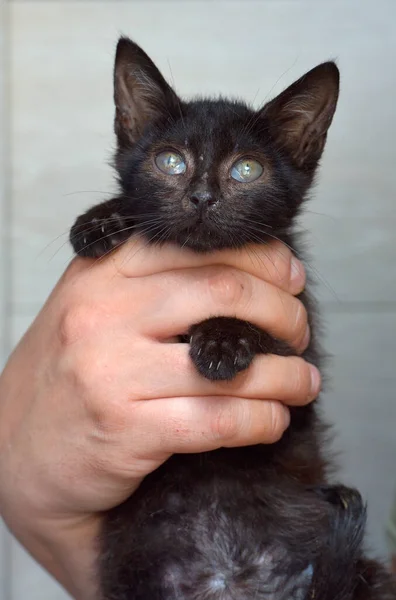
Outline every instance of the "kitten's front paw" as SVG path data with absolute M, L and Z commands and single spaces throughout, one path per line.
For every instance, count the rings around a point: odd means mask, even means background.
M 128 239 L 130 232 L 126 226 L 123 218 L 118 213 L 114 213 L 108 217 L 94 217 L 89 218 L 87 214 L 80 216 L 76 221 L 71 230 L 70 240 L 74 250 L 78 255 L 96 258 L 103 256 L 110 251 Z
M 190 355 L 198 371 L 206 378 L 212 380 L 231 380 L 241 371 L 249 367 L 256 353 L 255 344 L 252 338 L 253 329 L 249 331 L 247 324 L 236 319 L 221 318 L 210 319 L 192 327 L 190 331 Z

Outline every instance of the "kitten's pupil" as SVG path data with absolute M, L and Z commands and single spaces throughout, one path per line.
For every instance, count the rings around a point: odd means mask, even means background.
M 231 177 L 241 183 L 246 182 L 252 182 L 259 178 L 263 172 L 263 168 L 259 162 L 254 160 L 247 159 L 243 159 L 235 163 L 231 170 Z
M 180 154 L 173 152 L 169 151 L 165 151 L 157 155 L 155 162 L 158 168 L 164 173 L 170 175 L 177 175 L 185 173 L 186 169 L 186 164 L 183 158 Z
M 247 163 L 245 163 L 241 168 L 241 174 L 245 177 L 249 177 L 249 176 L 251 172 L 251 168 L 249 164 Z

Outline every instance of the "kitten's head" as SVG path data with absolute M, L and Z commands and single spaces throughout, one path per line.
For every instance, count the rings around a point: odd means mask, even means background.
M 116 163 L 124 198 L 123 214 L 135 217 L 146 237 L 154 241 L 168 240 L 201 251 L 240 246 L 249 242 L 265 241 L 269 238 L 280 235 L 289 228 L 311 183 L 323 149 L 336 106 L 339 88 L 339 71 L 332 61 L 317 66 L 257 112 L 243 103 L 222 99 L 185 102 L 179 98 L 147 55 L 129 39 L 121 38 L 118 44 L 114 71 L 115 127 L 118 145 Z

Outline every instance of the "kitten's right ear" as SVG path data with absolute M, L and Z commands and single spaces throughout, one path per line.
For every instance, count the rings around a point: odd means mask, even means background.
M 278 147 L 287 152 L 297 166 L 303 169 L 310 170 L 315 168 L 323 150 L 326 141 L 327 133 L 333 118 L 337 103 L 339 90 L 339 71 L 334 62 L 328 62 L 317 66 L 295 82 L 262 109 L 261 113 L 268 119 L 270 132 Z
M 171 115 L 175 111 L 180 111 L 180 102 L 176 94 L 168 84 L 152 61 L 142 49 L 128 38 L 121 37 L 117 46 L 114 71 L 114 99 L 116 110 L 114 127 L 118 140 L 119 147 L 134 145 L 141 136 L 147 124 L 162 116 Z

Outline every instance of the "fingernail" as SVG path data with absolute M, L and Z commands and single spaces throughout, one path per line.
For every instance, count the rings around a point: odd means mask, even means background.
M 311 388 L 310 395 L 309 399 L 313 399 L 317 397 L 320 391 L 321 385 L 321 376 L 319 371 L 314 365 L 310 365 L 311 383 Z
M 301 347 L 304 351 L 306 349 L 309 343 L 310 339 L 310 328 L 308 324 L 303 338 L 303 339 L 301 343 Z
M 289 427 L 290 423 L 290 419 L 291 419 L 289 410 L 286 406 L 282 405 L 281 404 L 283 411 L 283 431 L 284 431 Z
M 304 268 L 302 264 L 296 257 L 292 256 L 291 263 L 291 282 L 294 283 L 300 282 L 300 280 L 303 280 L 304 274 Z
M 291 263 L 291 280 L 293 281 L 298 278 L 300 278 L 303 271 L 303 267 L 301 262 L 294 256 L 292 256 Z

